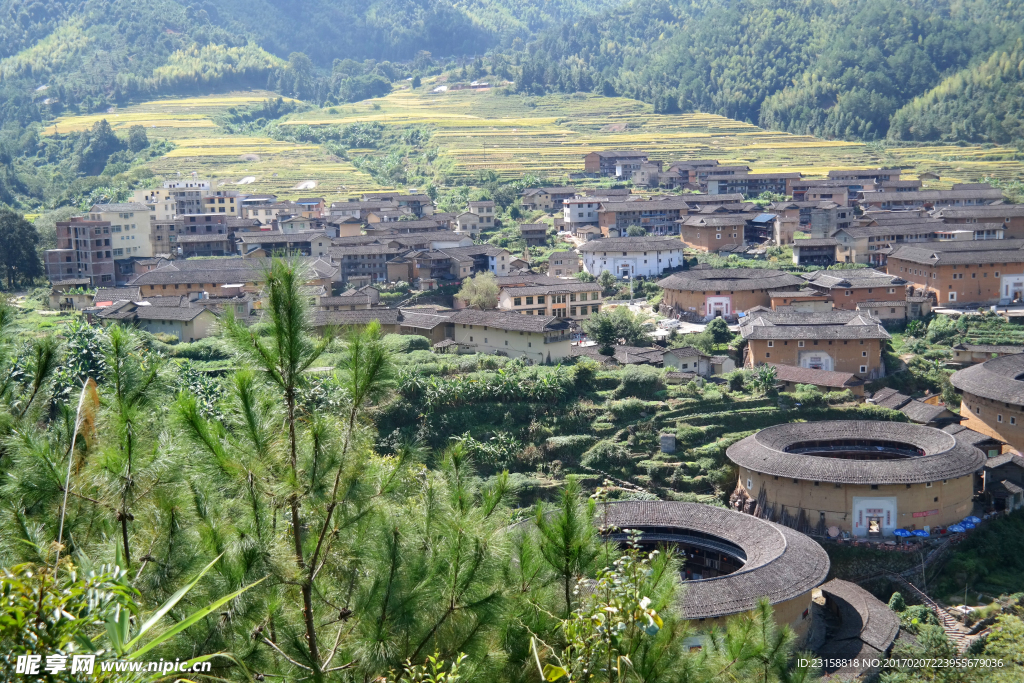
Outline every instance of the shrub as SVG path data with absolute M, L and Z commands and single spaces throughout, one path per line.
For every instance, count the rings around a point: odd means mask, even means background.
M 625 448 L 620 444 L 605 440 L 599 442 L 589 450 L 585 452 L 580 463 L 585 467 L 589 467 L 598 469 L 630 463 L 629 455 Z
M 580 357 L 572 368 L 574 386 L 577 392 L 585 392 L 593 390 L 595 386 L 595 380 L 599 370 L 599 366 L 597 362 L 590 358 Z
M 628 366 L 622 371 L 620 384 L 614 394 L 614 398 L 632 397 L 652 399 L 657 392 L 665 388 L 661 371 L 649 366 L 635 366 Z
M 609 406 L 609 410 L 617 421 L 637 419 L 644 410 L 646 406 L 645 402 L 635 398 L 630 398 L 620 401 L 612 402 Z
M 548 455 L 556 459 L 576 461 L 597 441 L 596 437 L 589 435 L 568 435 L 550 437 L 546 440 L 545 445 Z
M 210 337 L 189 343 L 179 343 L 172 346 L 160 344 L 154 344 L 155 349 L 160 351 L 171 357 L 180 358 L 196 361 L 203 361 L 226 360 L 232 358 L 233 354 L 220 338 Z
M 386 334 L 383 339 L 385 346 L 394 353 L 406 353 L 417 350 L 425 350 L 429 351 L 431 347 L 429 338 L 417 335 Z

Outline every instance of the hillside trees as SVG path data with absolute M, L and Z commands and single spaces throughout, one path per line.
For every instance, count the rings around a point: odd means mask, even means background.
M 8 290 L 13 290 L 18 283 L 27 284 L 43 274 L 41 257 L 37 250 L 40 238 L 33 226 L 23 216 L 0 206 L 0 266 L 3 270 Z

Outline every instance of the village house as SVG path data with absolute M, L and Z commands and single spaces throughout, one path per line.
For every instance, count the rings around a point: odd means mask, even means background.
M 952 347 L 953 351 L 952 362 L 964 366 L 985 362 L 993 358 L 1024 353 L 1024 346 L 1006 345 L 982 345 L 961 343 Z
M 579 256 L 576 252 L 570 251 L 560 251 L 551 253 L 548 259 L 548 274 L 554 276 L 573 276 L 581 271 L 581 261 Z
M 579 248 L 585 271 L 596 277 L 605 271 L 609 271 L 616 277 L 643 277 L 647 278 L 659 276 L 666 270 L 681 267 L 683 260 L 683 245 L 679 240 L 671 238 L 647 237 L 620 237 L 589 241 Z
M 600 312 L 602 305 L 601 286 L 595 282 L 588 283 L 539 275 L 529 275 L 498 278 L 499 292 L 498 308 L 528 315 L 552 316 L 558 318 L 569 318 L 584 320 Z
M 520 233 L 527 246 L 542 246 L 546 244 L 547 240 L 547 233 L 549 226 L 544 223 L 524 223 L 519 226 Z
M 865 190 L 858 193 L 856 202 L 864 211 L 881 210 L 913 210 L 922 208 L 963 207 L 978 205 L 988 205 L 1003 201 L 1001 189 L 986 186 L 985 188 L 950 190 L 926 190 L 902 192 L 876 191 Z
M 816 271 L 803 276 L 811 288 L 830 296 L 835 309 L 854 311 L 860 303 L 871 301 L 906 301 L 908 294 L 908 281 L 902 277 L 869 268 L 833 271 L 825 270 Z
M 389 200 L 395 203 L 398 208 L 405 210 L 418 218 L 432 216 L 434 207 L 433 201 L 429 195 L 423 194 L 407 194 L 396 191 L 382 191 L 378 192 L 364 193 L 360 199 L 364 201 L 384 201 Z
M 94 317 L 101 325 L 119 324 L 132 325 L 153 334 L 167 334 L 175 337 L 180 341 L 193 342 L 210 336 L 214 333 L 219 314 L 214 307 L 198 305 L 186 299 L 182 302 L 181 297 L 160 297 L 167 302 L 152 299 L 135 302 L 126 300 L 117 301 L 107 307 L 101 308 Z
M 794 240 L 792 244 L 793 254 L 793 264 L 803 266 L 810 266 L 827 267 L 836 264 L 836 251 L 839 243 L 833 238 L 811 238 L 807 239 Z
M 856 181 L 861 182 L 861 186 L 851 185 L 851 188 L 860 190 L 880 182 L 899 181 L 901 174 L 901 169 L 889 169 L 880 168 L 876 169 L 866 169 L 856 170 L 840 169 L 828 171 L 827 178 L 833 180 Z
M 707 182 L 708 194 L 727 194 L 738 193 L 748 197 L 756 197 L 765 192 L 770 192 L 789 196 L 793 195 L 793 182 L 801 178 L 801 173 L 797 172 L 769 173 L 737 173 L 733 175 L 728 175 L 717 172 L 713 175 L 708 175 Z
M 848 206 L 850 197 L 849 186 L 852 181 L 837 180 L 831 179 L 827 180 L 805 179 L 801 178 L 792 182 L 792 193 L 793 201 L 800 202 L 814 202 L 829 201 L 841 206 Z
M 355 277 L 370 282 L 386 282 L 401 279 L 409 282 L 409 275 L 404 278 L 393 277 L 388 268 L 388 263 L 399 255 L 408 252 L 407 248 L 396 245 L 374 243 L 370 244 L 351 244 L 331 246 L 328 250 L 329 259 L 339 268 L 339 278 L 342 283 L 347 283 Z
M 750 369 L 764 363 L 780 364 L 814 369 L 852 373 L 863 379 L 876 379 L 885 376 L 885 368 L 882 356 L 882 343 L 890 338 L 878 319 L 855 311 L 836 310 L 826 313 L 784 313 L 766 310 L 751 311 L 740 322 L 740 332 L 747 345 L 745 353 L 744 366 Z
M 692 347 L 683 347 L 665 350 L 663 357 L 663 367 L 671 371 L 692 373 L 701 377 L 710 377 L 712 373 L 711 357 Z
M 799 385 L 809 385 L 824 393 L 849 390 L 854 396 L 863 397 L 865 381 L 857 377 L 854 373 L 832 371 L 770 363 L 766 364 L 776 369 L 776 381 L 783 391 L 790 392 L 795 391 Z
M 249 258 L 262 258 L 279 254 L 300 254 L 304 256 L 329 257 L 332 249 L 331 240 L 323 230 L 307 230 L 294 232 L 266 231 L 237 234 L 238 252 L 243 256 Z
M 210 297 L 235 297 L 244 292 L 258 293 L 261 289 L 269 263 L 268 259 L 234 257 L 230 258 L 196 259 L 178 260 L 135 276 L 129 284 L 138 287 L 145 297 L 178 296 L 204 292 Z M 302 265 L 307 271 L 307 284 L 329 287 L 336 277 L 339 269 L 323 258 L 301 258 Z
M 577 191 L 575 187 L 542 187 L 540 188 L 528 188 L 521 193 L 523 208 L 528 211 L 541 210 L 551 213 L 555 213 L 563 209 L 563 203 L 566 199 L 570 199 L 576 195 Z
M 584 169 L 586 173 L 604 176 L 611 176 L 624 179 L 629 179 L 635 170 L 639 170 L 640 166 L 648 161 L 647 153 L 635 150 L 609 150 L 592 152 L 584 156 Z
M 523 358 L 535 364 L 556 363 L 569 357 L 571 345 L 570 336 L 570 325 L 566 320 L 549 316 L 523 315 L 510 312 L 486 311 L 462 309 L 450 318 L 453 325 L 454 340 L 460 349 L 473 353 L 484 353 L 505 355 L 512 358 Z
M 786 310 L 800 312 L 827 312 L 833 310 L 832 293 L 820 291 L 810 288 L 793 291 L 775 291 L 769 292 L 771 310 L 779 311 Z
M 749 214 L 703 214 L 691 215 L 680 221 L 679 226 L 680 239 L 688 247 L 707 252 L 716 252 L 723 248 L 734 246 L 741 246 L 745 244 L 744 234 Z
M 151 235 L 151 216 L 156 216 L 147 204 L 131 202 L 125 203 L 98 204 L 91 207 L 88 213 L 88 220 L 110 223 L 110 247 L 114 259 L 137 257 L 142 258 L 154 256 Z
M 935 209 L 931 215 L 950 225 L 1002 224 L 1005 239 L 1024 239 L 1024 205 L 1001 204 L 954 208 L 945 207 Z
M 936 298 L 938 304 L 965 305 L 986 305 L 1024 301 L 1024 240 L 998 240 L 955 243 L 934 243 L 918 245 L 906 245 L 896 248 L 889 257 L 887 271 L 906 280 Z
M 242 217 L 242 200 L 244 196 L 237 191 L 221 190 L 213 190 L 206 194 L 202 198 L 202 213 L 207 214 L 223 214 L 235 217 Z M 162 216 L 157 216 L 157 220 L 161 220 Z

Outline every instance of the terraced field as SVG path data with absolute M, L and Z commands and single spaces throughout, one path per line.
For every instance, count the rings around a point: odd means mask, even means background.
M 230 186 L 246 178 L 256 178 L 240 188 L 248 191 L 273 193 L 283 197 L 309 195 L 311 191 L 298 191 L 297 185 L 312 180 L 318 184 L 313 194 L 340 197 L 378 188 L 372 179 L 348 162 L 329 155 L 319 146 L 278 141 L 267 137 L 227 135 L 212 118 L 232 107 L 241 107 L 256 104 L 277 94 L 255 91 L 215 96 L 158 100 L 101 114 L 61 118 L 46 129 L 47 134 L 72 132 L 90 127 L 99 120 L 106 119 L 116 131 L 123 131 L 132 125 L 143 125 L 151 139 L 167 139 L 174 142 L 175 149 L 150 165 L 155 174 L 169 178 L 196 172 L 202 177 L 211 179 L 215 185 Z
M 1013 148 L 924 146 L 891 148 L 855 142 L 835 141 L 764 130 L 743 122 L 708 114 L 658 115 L 642 102 L 585 94 L 526 97 L 486 89 L 432 92 L 433 82 L 414 92 L 406 83 L 384 98 L 293 115 L 281 125 L 336 125 L 372 121 L 395 126 L 421 126 L 431 130 L 433 144 L 452 161 L 455 176 L 473 177 L 481 170 L 492 170 L 509 179 L 530 172 L 557 182 L 582 169 L 582 156 L 593 149 L 636 148 L 647 150 L 653 159 L 670 161 L 707 157 L 747 164 L 756 172 L 787 170 L 822 177 L 830 168 L 902 166 L 910 178 L 926 171 L 940 175 L 942 180 L 925 183 L 932 188 L 989 177 L 1024 178 L 1024 166 Z M 60 132 L 80 129 L 106 117 L 116 129 L 139 123 L 154 137 L 165 137 L 176 143 L 176 149 L 152 165 L 155 173 L 166 176 L 194 171 L 227 185 L 252 176 L 256 178 L 246 189 L 297 197 L 299 182 L 317 181 L 315 194 L 334 199 L 377 187 L 371 177 L 314 145 L 292 144 L 263 137 L 229 136 L 211 118 L 228 107 L 255 103 L 271 95 L 262 91 L 205 97 L 153 101 L 106 114 L 59 119 L 55 125 Z

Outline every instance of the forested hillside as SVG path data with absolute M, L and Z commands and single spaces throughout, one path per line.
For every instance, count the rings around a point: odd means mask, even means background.
M 1004 49 L 1021 35 L 1022 10 L 1020 4 L 981 0 L 954 3 L 950 0 L 894 2 L 884 0 L 848 1 L 710 0 L 686 2 L 667 0 L 637 0 L 601 15 L 541 35 L 524 56 L 517 86 L 525 91 L 596 89 L 651 101 L 659 111 L 702 111 L 743 119 L 769 128 L 840 138 L 873 139 L 886 137 L 892 115 L 914 98 L 939 85 L 943 78 L 987 59 L 994 50 Z

